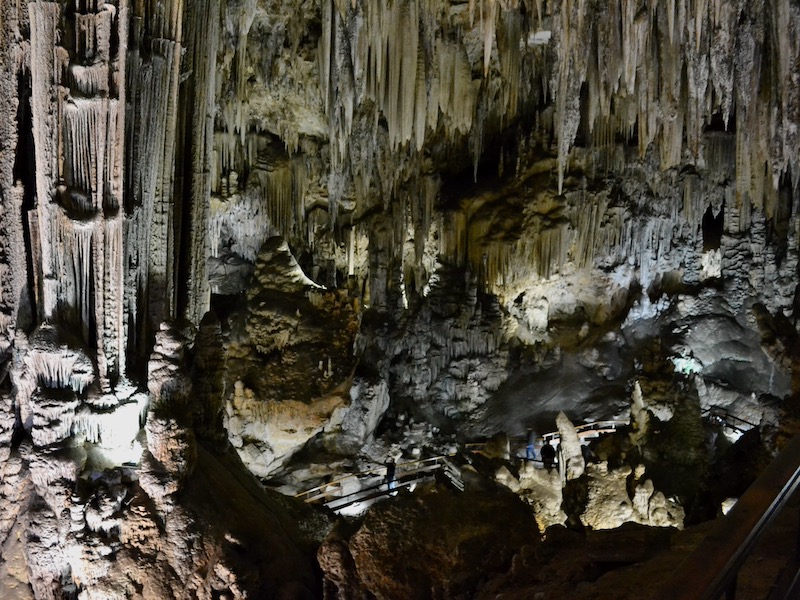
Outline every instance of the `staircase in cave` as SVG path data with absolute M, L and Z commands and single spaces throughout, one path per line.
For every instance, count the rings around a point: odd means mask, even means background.
M 453 456 L 441 455 L 421 460 L 397 464 L 395 478 L 391 481 L 386 480 L 385 469 L 374 469 L 347 475 L 305 491 L 294 496 L 303 499 L 306 503 L 323 505 L 337 513 L 361 513 L 377 500 L 397 495 L 399 491 L 405 489 L 411 491 L 419 484 L 428 481 L 432 481 L 440 477 L 444 483 L 459 491 L 464 491 L 464 485 L 459 468 L 452 461 Z
M 304 491 L 294 496 L 302 499 L 307 503 L 323 505 L 338 513 L 361 513 L 371 504 L 379 499 L 396 495 L 401 488 L 413 491 L 417 484 L 437 478 L 443 483 L 458 491 L 464 491 L 465 487 L 460 470 L 453 460 L 456 455 L 440 455 L 426 459 L 397 464 L 395 478 L 392 482 L 387 482 L 385 469 L 375 469 L 349 474 Z M 586 444 L 602 435 L 615 432 L 619 427 L 627 425 L 627 421 L 615 421 L 610 420 L 590 423 L 575 427 L 582 444 Z M 542 437 L 544 442 L 550 444 L 559 444 L 560 432 L 549 432 Z M 485 444 L 469 444 L 467 447 L 470 452 L 480 452 Z M 509 440 L 513 444 L 522 440 L 521 438 Z M 542 467 L 541 460 L 535 460 L 537 467 Z

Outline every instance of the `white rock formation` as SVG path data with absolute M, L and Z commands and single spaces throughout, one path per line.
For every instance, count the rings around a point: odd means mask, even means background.
M 277 401 L 257 399 L 252 390 L 245 387 L 241 381 L 237 381 L 233 398 L 227 403 L 224 422 L 231 442 L 251 472 L 265 478 L 282 466 L 313 437 L 327 428 L 332 428 L 342 423 L 348 400 L 339 393 L 333 393 L 308 404 L 291 400 Z
M 641 387 L 638 381 L 635 382 L 632 394 L 631 413 L 631 431 L 629 435 L 633 445 L 638 447 L 647 434 L 650 414 L 644 403 Z
M 553 525 L 562 525 L 566 522 L 567 516 L 562 509 L 562 480 L 557 470 L 537 469 L 531 464 L 526 464 L 521 469 L 518 484 L 520 494 L 534 509 L 537 523 L 541 531 L 545 531 L 549 527 Z
M 559 467 L 564 478 L 568 481 L 576 479 L 583 475 L 585 468 L 585 463 L 581 449 L 581 442 L 575 427 L 569 419 L 563 412 L 559 412 L 556 418 L 556 423 L 560 436 Z
M 627 522 L 634 522 L 650 526 L 683 528 L 684 510 L 677 502 L 667 500 L 661 492 L 655 492 L 651 479 L 644 479 L 645 468 L 641 465 L 636 467 L 633 481 L 634 487 L 633 498 L 628 493 L 628 480 L 631 475 L 631 468 L 609 469 L 606 462 L 588 465 L 589 485 L 587 505 L 580 518 L 583 524 L 594 529 L 610 529 L 618 527 Z
M 349 399 L 349 405 L 338 408 L 325 428 L 325 444 L 334 451 L 344 454 L 356 454 L 368 443 L 380 421 L 389 407 L 390 399 L 388 387 L 385 382 L 372 383 L 367 380 L 355 378 L 350 386 Z
M 770 339 L 794 333 L 800 221 L 798 193 L 800 10 L 792 0 L 773 0 L 770 4 L 676 0 L 642 3 L 397 0 L 391 2 L 276 0 L 36 0 L 0 3 L 0 327 L 0 536 L 3 574 L 41 597 L 241 597 L 261 594 L 258 564 L 238 564 L 242 535 L 213 529 L 214 504 L 186 506 L 203 486 L 227 478 L 202 443 L 223 447 L 222 411 L 230 439 L 254 473 L 270 475 L 320 433 L 327 448 L 352 453 L 369 443 L 385 409 L 395 403 L 453 430 L 496 430 L 560 411 L 606 417 L 628 401 L 620 391 L 633 386 L 633 446 L 645 444 L 649 415 L 667 420 L 671 406 L 641 395 L 646 380 L 673 357 L 675 381 L 697 393 L 703 408 L 724 407 L 752 423 L 779 422 L 780 399 L 793 392 L 789 341 Z M 627 502 L 621 494 L 622 473 L 606 473 L 607 489 L 589 466 L 591 497 L 587 523 L 676 523 L 678 511 L 640 475 Z M 540 489 L 542 524 L 561 520 L 555 474 L 525 472 L 516 486 Z M 580 480 L 585 468 L 574 427 L 559 414 L 566 481 Z M 192 332 L 213 304 L 218 322 L 204 353 L 195 352 Z M 251 514 L 266 501 L 243 492 L 233 508 Z M 767 332 L 755 312 L 758 305 L 781 325 Z M 649 351 L 653 339 L 672 346 Z

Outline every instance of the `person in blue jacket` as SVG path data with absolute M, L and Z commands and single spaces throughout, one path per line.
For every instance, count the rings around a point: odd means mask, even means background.
M 535 460 L 536 456 L 535 446 L 538 435 L 531 429 L 528 429 L 527 440 L 526 455 L 526 459 L 531 461 Z

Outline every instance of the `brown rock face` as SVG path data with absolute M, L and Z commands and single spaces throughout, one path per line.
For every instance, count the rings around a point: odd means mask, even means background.
M 485 579 L 510 567 L 512 557 L 525 545 L 538 543 L 539 533 L 531 511 L 512 494 L 497 490 L 454 493 L 440 486 L 434 486 L 407 496 L 401 496 L 373 507 L 357 530 L 348 537 L 340 532 L 331 535 L 321 548 L 318 557 L 325 579 L 326 598 L 337 599 L 372 597 L 387 599 L 407 599 L 469 595 Z
M 284 512 L 246 471 L 270 478 L 319 441 L 354 464 L 388 452 L 384 415 L 409 413 L 427 445 L 427 424 L 450 435 L 510 433 L 540 419 L 624 416 L 634 381 L 648 407 L 637 434 L 616 447 L 640 453 L 657 489 L 679 474 L 694 484 L 705 464 L 708 410 L 721 409 L 753 427 L 783 427 L 799 410 L 781 398 L 800 393 L 798 334 L 800 253 L 800 7 L 797 0 L 548 1 L 484 0 L 6 0 L 0 4 L 0 574 L 37 598 L 303 598 L 323 587 Z M 355 532 L 330 538 L 319 553 L 328 596 L 398 598 L 469 595 L 537 535 L 531 514 L 511 496 L 486 490 L 457 495 L 434 486 L 418 497 L 397 497 L 375 508 Z M 629 504 L 643 504 L 651 490 L 642 481 Z M 570 463 L 583 462 L 574 443 Z
M 271 238 L 265 244 L 259 256 L 253 281 L 249 290 L 246 329 L 249 345 L 258 353 L 253 359 L 252 367 L 245 377 L 256 382 L 256 390 L 261 399 L 296 400 L 309 400 L 329 392 L 349 376 L 356 361 L 353 352 L 353 341 L 358 328 L 356 313 L 346 293 L 324 289 L 307 278 L 290 252 L 288 246 L 279 238 Z

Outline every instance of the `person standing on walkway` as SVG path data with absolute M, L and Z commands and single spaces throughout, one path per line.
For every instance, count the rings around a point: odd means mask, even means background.
M 387 489 L 391 490 L 395 489 L 396 485 L 396 480 L 395 476 L 396 472 L 396 464 L 393 459 L 390 458 L 386 464 L 386 477 Z
M 549 442 L 545 442 L 540 451 L 542 460 L 545 468 L 549 470 L 553 468 L 555 465 L 556 450 Z
M 527 434 L 526 459 L 531 461 L 535 460 L 536 455 L 535 448 L 536 441 L 538 436 L 533 430 L 529 428 Z

